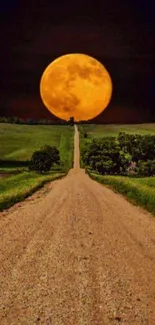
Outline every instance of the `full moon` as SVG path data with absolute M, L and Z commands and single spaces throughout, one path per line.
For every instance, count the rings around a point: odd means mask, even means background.
M 110 75 L 104 66 L 94 58 L 84 54 L 67 54 L 58 58 L 48 65 L 41 78 L 40 85 L 40 92 L 42 100 L 44 104 L 50 112 L 61 119 L 68 120 L 73 116 L 75 121 L 86 120 L 92 119 L 101 113 L 109 104 L 112 94 L 112 81 Z

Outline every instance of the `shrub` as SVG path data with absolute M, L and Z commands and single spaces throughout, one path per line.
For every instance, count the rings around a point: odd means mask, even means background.
M 132 157 L 132 161 L 138 162 L 136 161 L 142 160 L 146 161 L 149 160 L 153 160 L 155 156 L 155 136 L 153 135 L 146 135 L 132 134 L 127 134 L 124 132 L 120 132 L 118 135 L 118 141 L 121 148 L 121 150 L 122 150 L 126 153 L 128 152 Z
M 155 158 L 153 161 L 152 159 L 151 166 L 151 174 L 154 175 L 155 175 Z
M 107 174 L 112 175 L 129 175 L 146 176 L 150 176 L 155 175 L 155 136 L 151 135 L 147 135 L 145 136 L 137 134 L 127 134 L 123 132 L 120 132 L 117 138 L 113 137 L 107 137 L 96 139 L 96 138 L 91 141 L 85 141 L 85 146 L 82 150 L 81 154 L 82 158 L 84 164 L 91 167 L 94 170 L 103 175 Z
M 97 171 L 101 174 L 103 175 L 108 174 L 120 174 L 125 175 L 127 172 L 127 167 L 129 166 L 130 156 L 130 155 L 125 154 L 121 149 L 115 137 L 106 137 L 102 139 L 94 139 L 89 143 L 82 150 L 82 156 L 83 162 L 87 165 L 89 165 L 92 169 Z
M 147 161 L 138 161 L 137 166 L 137 174 L 140 176 L 151 176 L 151 161 L 149 160 Z
M 70 117 L 69 121 L 68 119 L 68 124 L 72 126 L 74 126 L 75 123 L 74 118 L 75 117 Z
M 39 151 L 34 152 L 31 158 L 30 165 L 30 170 L 34 170 L 40 173 L 49 171 L 52 166 L 52 160 L 48 152 L 41 150 L 37 150 Z
M 103 160 L 102 160 L 98 162 L 96 162 L 96 168 L 95 168 L 99 173 L 103 175 L 110 174 L 113 172 L 114 166 L 113 162 L 110 158 L 106 157 L 103 157 Z
M 60 164 L 60 154 L 58 149 L 54 146 L 44 145 L 45 146 L 41 147 L 41 151 L 45 152 L 49 154 L 52 161 L 52 164 L 57 163 L 55 164 Z

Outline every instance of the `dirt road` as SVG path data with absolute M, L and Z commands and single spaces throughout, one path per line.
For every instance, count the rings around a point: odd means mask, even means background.
M 78 133 L 76 128 L 75 133 L 75 160 L 74 167 L 65 178 L 55 181 L 48 185 L 42 190 L 21 204 L 2 214 L 0 220 L 0 325 L 30 325 L 34 324 L 51 325 L 105 325 L 114 324 L 155 325 L 155 219 L 141 209 L 130 204 L 124 198 L 92 180 L 85 174 L 84 170 L 79 170 L 79 160 Z

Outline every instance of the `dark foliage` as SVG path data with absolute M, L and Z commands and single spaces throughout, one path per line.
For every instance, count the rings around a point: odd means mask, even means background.
M 34 170 L 41 173 L 49 171 L 53 165 L 54 164 L 60 164 L 60 156 L 59 151 L 55 146 L 51 146 L 45 145 L 39 150 L 33 153 L 30 163 L 30 170 Z
M 115 175 L 120 174 L 124 174 L 126 169 L 129 165 L 129 158 L 122 152 L 121 151 L 118 141 L 113 137 L 104 137 L 106 138 L 98 139 L 93 139 L 92 142 L 87 145 L 82 151 L 82 158 L 85 164 L 95 170 L 104 175 L 109 174 L 113 174 Z
M 32 119 L 27 119 L 21 118 L 14 116 L 10 117 L 0 117 L 0 123 L 7 123 L 16 124 L 33 125 L 67 125 L 68 123 L 67 121 L 63 120 L 61 120 L 61 119 L 56 122 L 51 120 L 43 119 L 36 119 L 38 120 L 31 118 Z
M 58 149 L 54 146 L 44 145 L 45 146 L 41 147 L 41 150 L 49 154 L 50 157 L 52 161 L 52 164 L 60 164 L 60 154 Z
M 139 162 L 138 160 L 137 167 L 137 175 L 142 176 L 151 176 L 155 175 L 155 160 L 150 160 L 144 161 L 140 160 Z
M 68 124 L 72 126 L 75 124 L 74 117 L 70 117 L 69 121 L 68 119 Z
M 113 137 L 107 137 L 100 139 L 94 139 L 86 145 L 82 152 L 82 159 L 85 165 L 103 175 L 129 175 L 146 176 L 150 176 L 155 175 L 155 135 L 146 135 L 146 136 L 134 134 L 133 135 L 120 132 L 117 138 Z
M 52 166 L 52 160 L 50 156 L 47 152 L 41 150 L 37 150 L 39 151 L 34 152 L 31 159 L 30 170 L 34 170 L 41 173 L 44 172 L 45 172 L 49 171 Z
M 119 145 L 124 152 L 128 152 L 132 157 L 132 160 L 137 162 L 140 160 L 146 161 L 149 160 L 153 160 L 155 157 L 155 136 L 153 135 L 144 135 L 146 136 L 135 134 L 131 135 L 123 132 L 120 132 L 118 136 Z

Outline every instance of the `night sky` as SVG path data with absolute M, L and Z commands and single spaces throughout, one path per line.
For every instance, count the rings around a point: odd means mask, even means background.
M 113 83 L 113 94 L 111 102 L 106 110 L 93 121 L 104 123 L 130 123 L 155 122 L 155 103 L 154 94 L 155 56 L 154 35 L 155 37 L 154 10 L 151 1 L 130 0 L 108 1 L 99 0 L 93 1 L 89 0 L 77 1 L 24 1 L 14 1 L 13 5 L 7 0 L 0 6 L 0 22 L 1 56 L 0 65 L 0 116 L 17 116 L 25 118 L 44 118 L 56 120 L 44 106 L 40 98 L 39 87 L 41 75 L 49 63 L 59 56 L 70 53 L 84 53 L 94 57 L 104 64 L 111 76 Z

